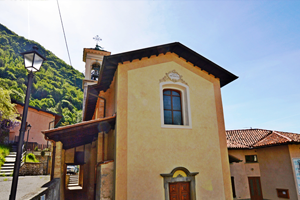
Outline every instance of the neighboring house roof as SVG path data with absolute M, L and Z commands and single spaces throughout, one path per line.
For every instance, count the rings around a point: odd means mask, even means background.
M 287 144 L 300 143 L 300 134 L 284 132 L 276 131 L 261 129 L 242 129 L 240 130 L 230 130 L 226 131 L 227 145 L 228 149 L 248 149 L 265 147 L 270 146 L 280 145 Z
M 206 71 L 211 74 L 220 79 L 220 86 L 222 87 L 238 78 L 238 77 L 206 58 L 182 44 L 178 42 L 171 43 L 137 50 L 112 55 L 104 57 L 102 67 L 101 66 L 98 82 L 97 84 L 89 86 L 87 94 L 87 102 L 85 106 L 85 111 L 83 119 L 84 121 L 91 120 L 93 116 L 98 95 L 101 90 L 105 91 L 109 88 L 114 76 L 116 70 L 119 63 L 122 63 L 126 61 L 132 61 L 136 59 L 141 59 L 145 57 L 149 58 L 153 55 L 157 56 L 162 53 L 165 54 L 168 52 L 174 53 L 183 58 L 188 62 L 191 62 L 194 66 Z
M 35 110 L 43 112 L 50 114 L 51 114 L 55 117 L 55 121 L 54 125 L 55 125 L 60 121 L 63 116 L 49 111 L 43 110 L 42 109 L 31 106 L 28 107 L 34 109 L 35 109 Z M 24 104 L 13 99 L 11 99 L 11 102 L 17 104 L 18 104 L 24 107 Z

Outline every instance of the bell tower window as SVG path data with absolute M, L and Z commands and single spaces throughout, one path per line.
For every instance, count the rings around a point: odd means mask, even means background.
M 94 80 L 98 80 L 99 76 L 100 68 L 100 64 L 98 63 L 94 63 L 92 66 L 91 75 L 91 79 Z

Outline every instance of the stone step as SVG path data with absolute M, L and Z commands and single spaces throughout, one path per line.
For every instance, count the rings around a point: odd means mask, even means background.
M 5 162 L 11 162 L 9 163 L 14 162 L 16 161 L 16 158 L 5 158 Z
M 7 163 L 7 162 L 3 164 L 2 167 L 4 166 L 8 167 L 9 166 L 14 166 L 14 163 Z
M 69 188 L 71 186 L 78 186 L 80 184 L 76 183 L 78 184 L 68 184 Z
M 4 169 L 13 169 L 14 167 L 14 165 L 10 166 L 3 166 L 2 165 L 1 170 Z
M 16 155 L 12 154 L 13 155 L 8 155 L 4 158 L 16 158 Z
M 13 169 L 2 169 L 1 168 L 0 173 L 6 173 L 13 172 Z
M 0 176 L 12 176 L 12 173 L 0 173 Z
M 16 152 L 10 152 L 9 156 L 10 155 L 16 155 L 18 153 Z

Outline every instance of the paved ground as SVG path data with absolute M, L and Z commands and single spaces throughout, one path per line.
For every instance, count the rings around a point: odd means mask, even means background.
M 43 190 L 41 186 L 50 181 L 50 176 L 49 175 L 45 176 L 21 176 L 19 177 L 16 200 L 24 200 L 39 192 Z M 9 198 L 11 187 L 12 181 L 12 177 L 0 177 L 0 200 L 8 200 Z

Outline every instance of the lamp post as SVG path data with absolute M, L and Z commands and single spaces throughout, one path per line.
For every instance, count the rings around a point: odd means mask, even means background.
M 39 49 L 35 46 L 33 46 L 33 49 L 29 51 L 21 53 L 22 56 L 23 54 L 25 68 L 29 71 L 28 78 L 28 82 L 26 94 L 24 107 L 23 109 L 23 113 L 20 131 L 19 134 L 19 139 L 17 153 L 16 159 L 14 167 L 13 180 L 12 179 L 11 191 L 10 195 L 9 200 L 15 200 L 16 198 L 16 194 L 18 182 L 19 170 L 21 161 L 22 147 L 23 146 L 25 129 L 28 110 L 29 100 L 32 83 L 34 74 L 33 73 L 39 70 L 42 64 L 46 59 L 37 51 Z
M 28 123 L 27 129 L 28 127 L 27 139 L 25 149 L 26 153 L 25 154 L 25 164 L 26 162 L 27 148 L 29 135 L 29 131 L 30 131 L 32 126 L 29 124 Z

